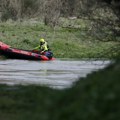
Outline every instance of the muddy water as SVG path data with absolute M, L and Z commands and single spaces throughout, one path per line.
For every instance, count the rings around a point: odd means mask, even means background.
M 26 85 L 30 84 L 45 85 L 55 88 L 60 89 L 66 88 L 71 86 L 73 82 L 74 82 L 79 78 L 84 77 L 88 74 L 99 69 L 102 69 L 110 63 L 109 61 L 95 61 L 93 60 L 89 61 L 71 60 L 64 60 L 46 61 L 44 62 L 40 61 L 36 61 L 18 60 L 0 60 L 0 83 L 3 84 L 7 84 L 11 85 L 18 84 Z

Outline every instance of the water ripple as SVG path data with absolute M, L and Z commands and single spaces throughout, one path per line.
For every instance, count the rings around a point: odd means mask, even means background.
M 46 85 L 53 88 L 61 89 L 66 88 L 71 86 L 74 81 L 81 77 L 86 77 L 87 74 L 97 70 L 99 69 L 103 69 L 104 67 L 110 63 L 110 61 L 93 61 L 95 60 L 89 61 L 70 60 L 64 60 L 46 61 L 44 62 L 40 61 L 36 61 L 18 60 L 1 60 L 0 63 L 0 83 L 3 84 L 12 84 L 10 85 L 19 84 L 26 85 L 33 84 L 42 85 Z

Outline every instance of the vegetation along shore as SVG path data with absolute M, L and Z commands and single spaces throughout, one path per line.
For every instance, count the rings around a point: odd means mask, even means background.
M 107 41 L 107 42 L 103 40 L 103 41 L 98 40 L 94 37 L 92 37 L 88 34 L 86 32 L 88 29 L 86 24 L 87 23 L 82 20 L 73 20 L 73 22 L 77 22 L 76 21 L 81 25 L 81 28 L 77 28 L 65 27 L 64 22 L 62 26 L 59 26 L 52 28 L 48 26 L 46 26 L 42 23 L 38 21 L 28 20 L 30 21 L 18 22 L 20 21 L 15 22 L 10 20 L 9 21 L 0 23 L 0 41 L 1 41 L 11 46 L 11 47 L 28 50 L 32 50 L 33 48 L 39 44 L 39 40 L 41 37 L 45 39 L 48 43 L 56 58 L 114 58 L 119 53 L 116 51 L 116 47 L 120 44 L 118 42 L 114 41 Z M 67 19 L 63 19 L 68 23 L 71 22 Z M 114 51 L 110 50 L 113 49 Z

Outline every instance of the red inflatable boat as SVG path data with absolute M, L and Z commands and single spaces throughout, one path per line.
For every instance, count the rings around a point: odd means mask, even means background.
M 49 57 L 45 56 L 47 55 L 42 55 L 31 51 L 18 49 L 14 48 L 12 48 L 8 45 L 2 42 L 0 42 L 0 54 L 1 54 L 7 57 L 16 59 L 20 59 L 33 60 L 46 60 L 44 61 L 50 60 L 54 60 L 55 58 L 51 57 L 53 56 Z M 51 52 L 50 53 L 51 55 Z

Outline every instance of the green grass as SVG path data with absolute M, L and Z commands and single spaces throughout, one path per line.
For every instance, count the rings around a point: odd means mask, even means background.
M 103 52 L 106 51 L 106 52 L 109 51 L 110 48 L 113 47 L 119 43 L 113 42 L 101 42 L 89 36 L 87 36 L 86 31 L 83 30 L 86 28 L 87 23 L 84 24 L 83 21 L 77 21 L 73 24 L 80 24 L 81 22 L 81 26 L 80 29 L 76 29 L 60 27 L 55 27 L 55 29 L 50 28 L 39 22 L 35 23 L 27 22 L 12 22 L 0 23 L 0 41 L 2 41 L 6 43 L 7 44 L 11 45 L 11 47 L 18 48 L 26 49 L 30 50 L 37 46 L 39 43 L 39 38 L 43 36 L 50 46 L 53 52 L 55 57 L 63 58 L 102 58 L 111 58 L 112 55 L 112 57 L 114 56 L 110 52 L 104 55 Z M 67 24 L 63 24 L 60 26 L 64 26 Z

